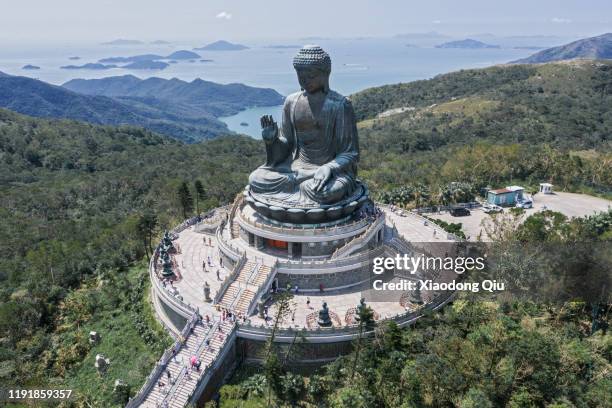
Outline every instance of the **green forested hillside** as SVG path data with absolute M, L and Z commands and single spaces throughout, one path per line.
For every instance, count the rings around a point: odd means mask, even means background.
M 133 76 L 112 77 L 95 80 L 73 80 L 61 87 L 30 78 L 2 74 L 0 78 L 0 107 L 35 117 L 75 119 L 95 124 L 137 126 L 190 143 L 199 141 L 230 133 L 226 126 L 218 117 L 232 115 L 245 108 L 257 105 L 276 105 L 282 103 L 283 97 L 274 90 L 251 87 L 241 84 L 219 84 L 199 79 L 189 82 L 156 78 L 141 80 Z
M 155 214 L 157 221 L 156 234 L 179 223 L 183 216 L 176 192 L 181 182 L 187 182 L 193 192 L 194 180 L 199 179 L 204 186 L 205 198 L 198 203 L 201 210 L 229 202 L 246 182 L 246 173 L 260 163 L 263 152 L 258 142 L 242 137 L 228 137 L 202 144 L 186 145 L 138 128 L 101 127 L 72 121 L 35 119 L 0 109 L 0 233 L 4 237 L 0 242 L 0 384 L 27 386 L 71 386 L 81 398 L 98 407 L 108 407 L 114 380 L 109 377 L 102 382 L 91 376 L 95 352 L 105 352 L 113 361 L 114 373 L 129 382 L 133 390 L 139 387 L 164 345 L 152 318 L 137 304 L 146 304 L 147 273 L 145 267 L 132 268 L 146 253 L 141 222 L 145 214 Z M 90 348 L 86 336 L 90 329 L 100 330 L 104 341 L 100 347 Z M 129 369 L 127 353 L 133 353 L 137 365 Z
M 464 70 L 438 76 L 430 80 L 374 88 L 355 94 L 352 98 L 360 123 L 360 141 L 365 152 L 361 174 L 379 190 L 406 183 L 444 184 L 453 181 L 467 181 L 478 187 L 495 186 L 514 178 L 532 185 L 546 179 L 566 189 L 582 189 L 608 194 L 612 183 L 611 157 L 612 107 L 612 62 L 578 61 L 535 66 L 523 65 L 500 66 L 475 70 Z M 407 108 L 399 114 L 389 110 Z
M 389 109 L 404 107 L 416 108 L 411 111 L 375 121 L 372 125 L 388 144 L 395 144 L 394 151 L 413 151 L 426 150 L 451 144 L 458 145 L 484 140 L 500 143 L 548 144 L 565 149 L 610 148 L 612 125 L 612 62 L 580 61 L 536 66 L 523 65 L 494 67 L 478 70 L 468 70 L 442 75 L 430 80 L 370 89 L 353 96 L 355 107 L 361 119 L 370 119 Z

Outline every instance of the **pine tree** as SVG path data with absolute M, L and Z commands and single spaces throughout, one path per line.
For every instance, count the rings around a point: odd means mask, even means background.
M 180 204 L 182 208 L 184 218 L 187 218 L 189 214 L 193 211 L 193 197 L 186 182 L 182 182 L 178 190 L 178 195 Z
M 137 228 L 138 234 L 142 240 L 146 255 L 149 256 L 149 253 L 152 253 L 152 238 L 158 226 L 158 220 L 156 214 L 150 210 L 145 210 L 145 212 L 139 216 L 137 224 Z
M 196 208 L 196 213 L 200 215 L 200 205 L 199 207 L 200 201 L 206 200 L 205 199 L 205 191 L 202 183 L 201 180 L 196 180 L 194 183 L 195 190 Z

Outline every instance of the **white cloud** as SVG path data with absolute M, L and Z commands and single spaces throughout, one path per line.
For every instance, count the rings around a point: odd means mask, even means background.
M 216 18 L 220 19 L 224 19 L 229 20 L 232 18 L 232 14 L 225 11 L 222 11 L 216 15 Z
M 435 24 L 440 24 L 443 22 L 440 20 L 433 20 L 432 23 Z
M 556 17 L 555 17 L 550 20 L 554 23 L 562 23 L 560 24 L 567 23 L 571 23 L 572 21 L 571 19 Z

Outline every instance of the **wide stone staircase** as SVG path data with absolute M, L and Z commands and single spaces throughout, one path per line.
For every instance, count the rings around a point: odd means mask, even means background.
M 168 404 L 169 408 L 183 408 L 188 404 L 189 400 L 197 386 L 199 376 L 204 373 L 205 368 L 212 365 L 224 345 L 224 338 L 232 329 L 233 323 L 229 321 L 218 323 L 213 327 L 208 338 L 210 342 L 209 346 L 206 346 L 206 342 L 201 343 L 197 351 L 196 356 L 202 363 L 200 372 L 193 370 L 184 376 L 183 380 L 177 386 Z M 218 330 L 221 326 L 221 331 Z
M 243 266 L 236 277 L 235 281 L 244 283 L 248 283 L 252 277 L 257 271 L 258 266 L 256 262 L 248 260 Z
M 383 213 L 378 213 L 365 231 L 349 241 L 341 247 L 335 250 L 331 257 L 333 259 L 346 257 L 359 250 L 365 246 L 374 236 L 385 222 L 385 218 Z
M 244 197 L 242 194 L 238 194 L 235 199 L 232 205 L 228 216 L 231 235 L 231 238 L 237 238 L 239 235 L 239 225 L 235 221 L 236 212 L 240 210 L 242 205 L 244 201 Z
M 226 289 L 224 294 L 219 303 L 220 306 L 225 309 L 232 309 L 236 298 L 239 297 L 240 293 L 242 289 L 238 286 L 233 283 Z
M 260 265 L 258 274 L 255 277 L 252 282 L 252 284 L 256 286 L 260 286 L 264 284 L 270 275 L 272 271 L 272 267 L 265 265 Z
M 162 406 L 165 400 L 169 402 L 170 396 L 175 392 L 177 387 L 183 380 L 186 374 L 186 368 L 189 365 L 191 356 L 194 356 L 199 346 L 211 332 L 216 327 L 210 328 L 198 322 L 194 327 L 193 331 L 184 339 L 184 343 L 172 359 L 168 363 L 165 370 L 158 379 L 158 383 L 152 388 L 141 406 L 146 407 L 153 407 Z M 168 380 L 166 371 L 170 371 L 170 380 Z M 160 387 L 159 382 L 165 384 Z
M 230 320 L 223 322 L 214 322 L 211 326 L 201 323 L 196 324 L 192 332 L 184 339 L 184 343 L 174 357 L 168 363 L 165 370 L 161 373 L 157 380 L 163 383 L 163 387 L 157 384 L 151 389 L 140 407 L 154 408 L 167 406 L 169 408 L 178 407 L 182 408 L 187 405 L 197 386 L 200 376 L 204 375 L 207 368 L 212 365 L 224 346 L 225 338 L 232 330 L 234 323 Z M 202 362 L 200 371 L 191 368 L 191 359 L 193 355 Z M 170 371 L 170 380 L 168 380 L 166 371 Z M 207 339 L 210 345 L 205 344 Z
M 235 279 L 226 290 L 219 303 L 222 308 L 244 315 L 248 314 L 253 303 L 259 292 L 268 281 L 272 272 L 272 268 L 259 262 L 253 261 L 247 261 L 238 272 Z

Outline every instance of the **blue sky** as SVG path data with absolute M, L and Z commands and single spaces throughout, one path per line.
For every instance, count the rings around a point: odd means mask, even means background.
M 0 0 L 0 42 L 26 42 L 98 42 L 121 38 L 148 40 L 212 40 L 222 38 L 231 40 L 286 39 L 314 36 L 337 37 L 372 36 L 388 36 L 401 33 L 433 31 L 459 36 L 480 33 L 492 33 L 498 35 L 542 35 L 587 36 L 612 31 L 612 0 L 555 1 L 551 0 L 429 0 L 425 1 L 403 0 L 305 0 L 301 2 L 289 0 L 169 0 Z

